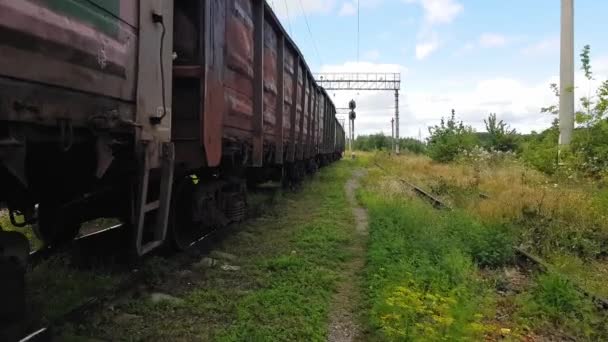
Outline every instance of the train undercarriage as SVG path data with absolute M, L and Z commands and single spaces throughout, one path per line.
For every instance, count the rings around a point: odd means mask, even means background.
M 72 130 L 69 138 L 60 124 L 55 130 L 26 124 L 10 125 L 0 141 L 13 143 L 0 146 L 3 163 L 0 169 L 1 200 L 5 203 L 12 225 L 18 227 L 32 227 L 36 237 L 44 243 L 45 247 L 54 248 L 70 243 L 78 234 L 82 223 L 99 218 L 115 218 L 128 225 L 132 232 L 134 254 L 145 254 L 147 246 L 169 245 L 179 250 L 186 249 L 213 230 L 245 219 L 247 206 L 247 187 L 268 181 L 281 181 L 286 188 L 296 189 L 306 175 L 314 173 L 322 166 L 340 157 L 339 154 L 323 155 L 305 160 L 259 168 L 248 167 L 244 162 L 248 157 L 240 152 L 224 156 L 220 167 L 191 169 L 184 168 L 180 165 L 171 165 L 171 175 L 161 168 L 149 170 L 147 176 L 142 169 L 145 161 L 138 157 L 128 135 L 123 132 L 113 132 L 102 139 L 86 130 Z M 0 302 L 6 303 L 0 310 L 0 319 L 14 319 L 24 315 L 24 276 L 30 251 L 29 242 L 22 233 L 0 230 Z M 168 192 L 170 197 L 165 229 L 158 221 L 164 216 L 154 214 L 161 209 L 163 198 Z M 28 131 L 27 140 L 20 140 L 19 132 Z M 169 176 L 171 180 L 170 190 L 164 190 Z M 100 147 L 100 139 L 111 142 Z M 173 163 L 170 150 L 166 159 Z M 111 160 L 106 162 L 104 154 L 111 155 Z

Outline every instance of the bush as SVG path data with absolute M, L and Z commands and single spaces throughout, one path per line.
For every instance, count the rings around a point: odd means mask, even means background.
M 465 126 L 462 121 L 457 122 L 455 116 L 455 112 L 453 109 L 451 116 L 446 122 L 442 117 L 440 125 L 429 128 L 430 137 L 428 138 L 427 149 L 427 153 L 433 160 L 441 162 L 450 162 L 455 160 L 460 153 L 472 150 L 478 143 L 477 138 L 473 130 L 470 126 Z
M 560 162 L 569 173 L 578 172 L 585 176 L 590 176 L 596 178 L 603 178 L 607 175 L 608 165 L 608 122 L 608 81 L 604 81 L 592 96 L 584 97 L 580 99 L 581 110 L 576 113 L 576 122 L 578 126 L 574 132 L 570 146 L 562 151 L 560 157 Z M 557 170 L 557 157 L 559 133 L 559 121 L 555 119 L 551 128 L 539 134 L 532 135 L 523 148 L 522 157 L 530 165 L 548 174 L 554 174 Z M 589 82 L 593 80 L 590 62 L 590 46 L 585 46 L 580 56 L 585 76 Z M 541 112 L 556 115 L 560 114 L 557 104 L 546 108 L 542 108 Z M 550 85 L 556 97 L 560 96 L 557 84 Z
M 521 157 L 526 164 L 540 171 L 551 175 L 555 173 L 557 169 L 558 144 L 559 132 L 558 121 L 555 120 L 551 128 L 548 129 L 539 134 L 533 134 L 527 137 L 522 149 Z
M 490 151 L 511 152 L 515 151 L 518 146 L 516 130 L 510 128 L 503 120 L 498 120 L 496 114 L 491 113 L 484 121 L 488 137 L 485 145 L 486 149 Z

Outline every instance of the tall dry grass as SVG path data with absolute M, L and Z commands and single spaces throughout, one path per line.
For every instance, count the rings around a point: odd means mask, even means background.
M 573 253 L 579 256 L 593 258 L 608 255 L 608 234 L 607 205 L 601 199 L 602 193 L 594 189 L 593 184 L 572 184 L 567 182 L 557 183 L 552 179 L 541 173 L 526 167 L 512 157 L 476 159 L 464 159 L 456 163 L 446 164 L 433 162 L 429 157 L 419 155 L 391 156 L 379 153 L 374 156 L 372 162 L 380 165 L 394 177 L 402 178 L 423 187 L 442 198 L 452 206 L 465 210 L 487 224 L 507 224 L 513 226 L 520 238 L 520 243 L 545 254 L 559 250 Z

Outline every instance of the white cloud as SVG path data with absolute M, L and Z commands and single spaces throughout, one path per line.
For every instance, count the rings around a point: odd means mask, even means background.
M 540 108 L 557 103 L 556 99 L 549 88 L 549 84 L 559 82 L 558 76 L 547 77 L 541 81 L 529 82 L 510 76 L 505 76 L 468 82 L 460 79 L 449 79 L 437 80 L 433 88 L 418 89 L 412 84 L 400 93 L 400 129 L 402 137 L 418 137 L 419 130 L 425 138 L 428 134 L 428 127 L 439 123 L 440 119 L 449 115 L 451 109 L 455 109 L 458 117 L 479 131 L 485 130 L 483 120 L 490 113 L 495 113 L 518 131 L 527 133 L 533 130 L 540 131 L 548 127 L 554 117 L 550 115 L 540 113 Z M 391 134 L 390 120 L 394 115 L 394 94 L 389 91 L 328 91 L 337 107 L 346 107 L 349 99 L 355 99 L 358 103 L 356 126 L 356 134 L 368 134 L 382 132 L 387 135 Z M 326 65 L 321 68 L 321 72 L 401 72 L 403 85 L 407 84 L 408 69 L 402 65 L 365 62 L 349 62 L 339 65 Z M 587 94 L 589 87 L 592 93 L 602 80 L 608 79 L 608 56 L 593 58 L 593 69 L 596 80 L 590 84 L 585 80 L 581 71 L 576 74 L 577 85 L 575 97 Z
M 483 121 L 491 113 L 496 113 L 499 118 L 504 120 L 514 128 L 521 132 L 539 131 L 548 127 L 553 118 L 549 115 L 540 113 L 540 108 L 554 103 L 555 100 L 547 84 L 555 81 L 554 77 L 536 84 L 528 84 L 517 79 L 505 77 L 499 78 L 480 80 L 468 86 L 461 81 L 445 80 L 439 83 L 449 86 L 436 90 L 411 90 L 402 96 L 407 102 L 407 108 L 402 110 L 401 128 L 402 136 L 417 137 L 420 129 L 424 138 L 428 135 L 428 127 L 439 124 L 441 118 L 449 116 L 451 109 L 455 109 L 458 118 L 478 131 L 484 131 L 485 127 Z
M 342 6 L 338 13 L 338 15 L 343 16 L 348 16 L 356 14 L 356 12 L 357 10 L 355 5 L 351 2 L 344 2 Z
M 407 3 L 420 5 L 424 13 L 424 19 L 418 34 L 418 41 L 415 48 L 415 55 L 418 60 L 423 60 L 438 49 L 441 45 L 437 34 L 433 29 L 435 25 L 451 23 L 464 9 L 463 5 L 456 0 L 403 0 Z
M 429 24 L 443 24 L 452 22 L 464 9 L 463 5 L 456 0 L 405 0 L 406 3 L 416 3 L 423 7 L 425 21 Z
M 479 38 L 479 44 L 480 46 L 485 48 L 502 47 L 506 45 L 508 41 L 508 39 L 503 35 L 495 33 L 483 33 Z
M 424 136 L 428 135 L 427 127 L 438 124 L 442 116 L 447 118 L 451 109 L 455 109 L 458 117 L 479 131 L 485 131 L 483 120 L 490 113 L 496 113 L 498 117 L 502 119 L 520 132 L 527 133 L 533 130 L 540 131 L 546 129 L 554 118 L 552 115 L 540 113 L 540 109 L 558 102 L 548 85 L 552 83 L 559 83 L 559 77 L 555 75 L 538 82 L 526 82 L 514 77 L 500 77 L 488 79 L 481 79 L 468 86 L 460 80 L 449 80 L 437 81 L 437 90 L 413 90 L 406 92 L 408 105 L 407 111 L 403 110 L 403 123 L 401 128 L 405 136 L 416 137 L 421 126 Z M 595 81 L 589 82 L 584 78 L 583 72 L 579 70 L 575 77 L 576 81 L 575 98 L 587 95 L 589 91 L 593 94 L 602 81 L 608 78 L 608 56 L 595 58 L 594 69 Z
M 428 41 L 426 42 L 422 42 L 417 44 L 415 50 L 416 58 L 419 60 L 423 60 L 436 50 L 438 49 L 439 45 L 437 41 Z
M 529 45 L 525 47 L 521 50 L 524 55 L 543 55 L 555 53 L 559 51 L 560 44 L 559 37 L 549 37 L 551 38 L 546 38 L 533 44 Z

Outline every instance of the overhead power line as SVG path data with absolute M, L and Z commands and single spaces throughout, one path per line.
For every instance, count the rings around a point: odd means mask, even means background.
M 302 4 L 301 0 L 299 0 L 300 7 L 304 17 L 306 25 L 316 53 L 319 60 L 320 66 L 323 65 L 322 59 L 320 54 L 315 40 L 310 27 L 306 12 Z
M 293 36 L 293 33 L 290 19 L 288 6 L 287 1 L 288 0 L 284 0 L 285 7 L 289 30 L 290 32 L 290 36 L 294 37 Z

